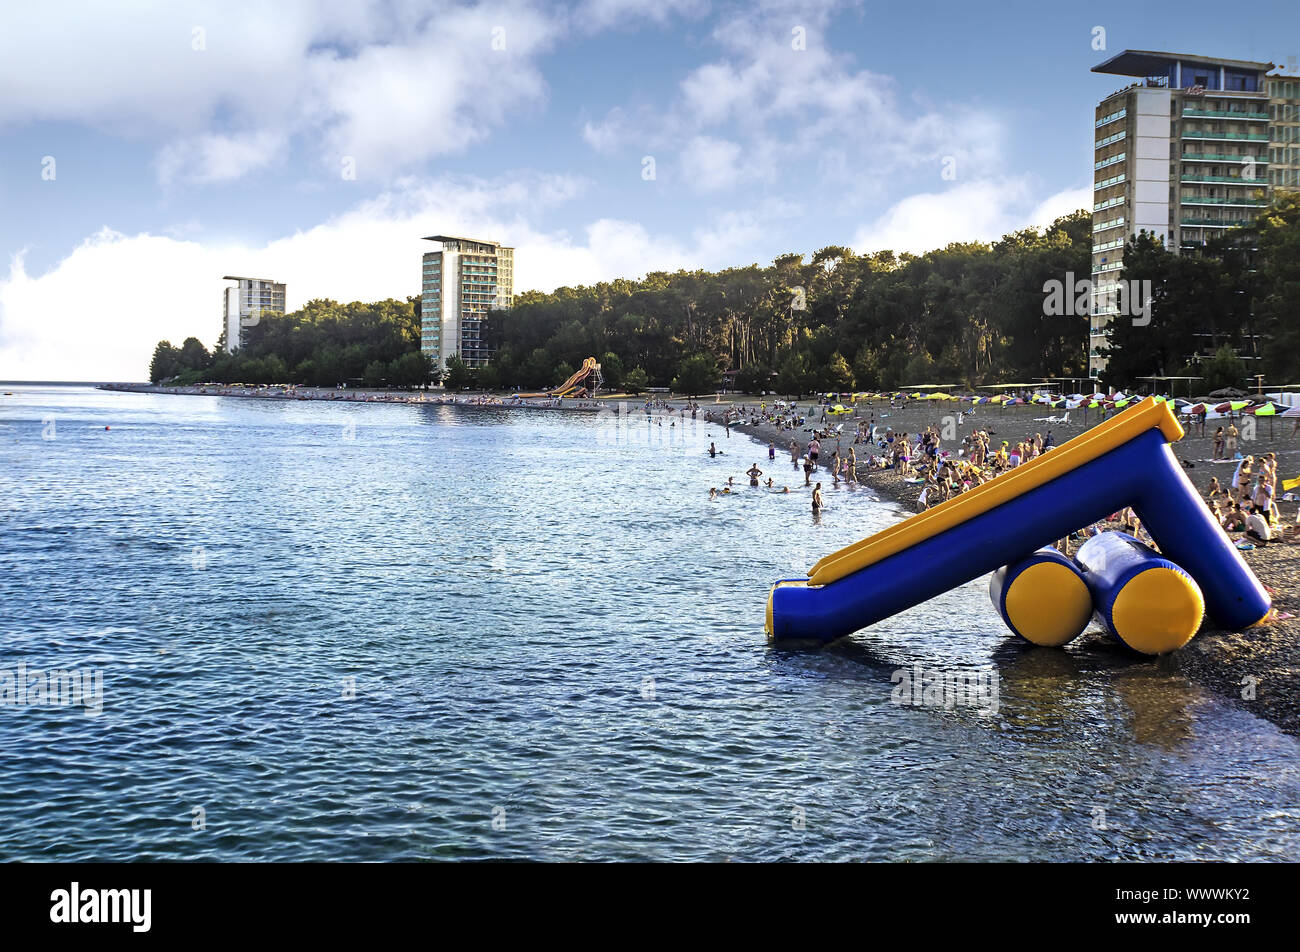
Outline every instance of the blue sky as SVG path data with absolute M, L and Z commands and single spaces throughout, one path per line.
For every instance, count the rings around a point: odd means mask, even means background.
M 1090 66 L 1125 48 L 1175 50 L 1286 63 L 1300 52 L 1300 6 L 1269 0 L 1236 13 L 1218 4 L 1128 4 L 1108 14 L 1074 3 L 728 3 L 703 0 L 582 0 L 574 4 L 402 2 L 135 3 L 116 12 L 97 5 L 51 3 L 0 16 L 0 378 L 139 379 L 158 338 L 216 340 L 222 274 L 267 276 L 288 282 L 290 307 L 320 295 L 347 300 L 416 294 L 423 235 L 449 231 L 497 238 L 517 247 L 517 289 L 546 289 L 669 268 L 743 265 L 831 244 L 916 251 L 1038 224 L 1089 202 L 1092 107 L 1125 80 L 1089 73 Z M 1104 27 L 1106 51 L 1092 48 L 1096 26 Z

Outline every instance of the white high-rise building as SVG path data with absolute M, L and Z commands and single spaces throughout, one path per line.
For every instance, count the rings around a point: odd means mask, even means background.
M 439 369 L 445 368 L 447 359 L 456 354 L 470 367 L 482 367 L 490 361 L 492 352 L 482 339 L 482 323 L 489 309 L 508 309 L 513 303 L 513 249 L 493 241 L 438 235 L 424 239 L 441 243 L 441 250 L 423 254 L 421 310 L 421 348 Z
M 243 328 L 255 326 L 263 313 L 285 313 L 285 284 L 263 279 L 234 276 L 223 276 L 223 280 L 239 282 L 223 289 L 223 325 L 225 333 L 225 350 L 231 354 L 243 346 Z
M 1134 77 L 1137 81 L 1101 100 L 1095 111 L 1094 178 L 1089 355 L 1090 374 L 1103 370 L 1109 325 L 1120 316 L 1119 282 L 1125 241 L 1145 230 L 1177 253 L 1197 249 L 1224 232 L 1250 224 L 1271 201 L 1276 175 L 1270 173 L 1270 160 L 1287 151 L 1278 144 L 1297 133 L 1282 126 L 1283 116 L 1297 118 L 1297 110 L 1280 97 L 1296 91 L 1297 82 L 1288 84 L 1266 75 L 1274 66 L 1270 63 L 1127 49 L 1093 68 L 1093 72 Z M 1196 351 L 1198 342 L 1189 342 L 1189 350 Z

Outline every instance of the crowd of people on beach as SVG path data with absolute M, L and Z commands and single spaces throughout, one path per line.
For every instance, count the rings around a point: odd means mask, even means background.
M 1206 502 L 1218 522 L 1227 532 L 1245 532 L 1246 543 L 1261 546 L 1271 543 L 1296 541 L 1300 536 L 1300 525 L 1284 525 L 1277 504 L 1278 463 L 1276 453 L 1268 452 L 1259 457 L 1247 456 L 1238 462 L 1229 486 L 1223 488 L 1216 477 L 1211 479 L 1205 493 Z
M 860 419 L 838 423 L 829 406 L 812 404 L 802 413 L 795 404 L 735 405 L 719 416 L 708 412 L 705 418 L 729 427 L 731 423 L 773 427 L 780 432 L 799 432 L 807 437 L 793 436 L 786 447 L 792 467 L 803 470 L 805 488 L 813 488 L 813 514 L 823 509 L 822 486 L 814 477 L 824 469 L 832 485 L 857 488 L 867 472 L 891 473 L 909 487 L 920 487 L 915 506 L 922 512 L 972 490 L 1050 452 L 1057 444 L 1050 428 L 1015 441 L 997 439 L 997 431 L 977 425 L 945 448 L 940 427 L 931 424 L 915 434 L 879 424 L 873 406 L 857 409 Z M 1283 526 L 1277 506 L 1277 454 L 1240 458 L 1236 448 L 1241 434 L 1231 418 L 1213 435 L 1213 456 L 1219 462 L 1237 458 L 1230 486 L 1222 486 L 1212 477 L 1204 498 L 1215 519 L 1240 549 L 1300 540 L 1300 525 Z M 1155 544 L 1131 506 L 1059 540 L 1056 547 L 1066 552 L 1101 531 L 1121 530 L 1151 545 Z M 755 463 L 746 473 L 751 485 L 787 494 L 790 486 L 779 487 Z M 963 410 L 944 421 L 951 437 L 952 421 L 961 428 L 975 413 Z M 723 488 L 710 488 L 710 500 L 734 491 L 733 478 Z M 768 442 L 768 460 L 775 462 L 777 447 Z M 716 445 L 710 444 L 710 454 L 717 455 Z

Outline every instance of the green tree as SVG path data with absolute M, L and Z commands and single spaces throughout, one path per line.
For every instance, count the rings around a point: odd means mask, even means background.
M 629 393 L 635 394 L 639 394 L 647 389 L 649 382 L 648 375 L 645 370 L 640 367 L 636 367 L 627 373 L 624 379 L 624 386 Z
M 568 380 L 575 372 L 574 368 L 566 361 L 562 361 L 552 369 L 550 377 L 554 382 L 554 386 L 557 387 Z
M 475 381 L 473 372 L 458 355 L 452 355 L 447 359 L 443 384 L 447 390 L 460 391 L 473 386 Z
M 375 389 L 382 387 L 387 379 L 387 366 L 383 361 L 375 360 L 366 365 L 363 375 L 363 382 L 365 387 Z
M 176 376 L 183 368 L 180 357 L 180 351 L 164 339 L 158 343 L 151 360 L 149 374 L 150 382 L 157 384 Z
M 740 392 L 752 394 L 759 394 L 772 388 L 771 369 L 762 363 L 751 363 L 738 371 L 735 378 L 735 386 Z
M 1258 218 L 1253 232 L 1257 237 L 1258 252 L 1253 261 L 1247 261 L 1245 271 L 1254 278 L 1237 290 L 1245 308 L 1244 318 L 1251 321 L 1253 329 L 1264 336 L 1266 343 L 1261 349 L 1262 367 L 1271 381 L 1280 384 L 1300 381 L 1300 275 L 1300 193 L 1284 192 L 1279 194 L 1272 207 Z M 1250 248 L 1250 236 L 1243 236 L 1242 245 Z
M 832 354 L 825 371 L 824 380 L 827 390 L 834 392 L 849 392 L 853 390 L 855 383 L 854 376 L 847 361 L 837 350 Z
M 1246 385 L 1247 364 L 1231 346 L 1225 344 L 1217 350 L 1212 358 L 1200 361 L 1198 374 L 1203 378 L 1199 385 L 1199 389 L 1206 393 L 1229 387 L 1242 388 Z
M 718 376 L 715 360 L 711 354 L 701 353 L 688 358 L 681 364 L 677 375 L 672 382 L 672 389 L 676 392 L 692 397 L 706 392 L 716 392 Z
M 789 354 L 778 370 L 777 385 L 778 391 L 786 395 L 799 399 L 807 392 L 809 375 L 806 358 L 799 352 Z
M 410 388 L 424 387 L 428 384 L 431 359 L 421 351 L 408 351 L 387 365 L 387 378 L 390 386 Z
M 601 372 L 605 387 L 613 392 L 624 385 L 624 368 L 620 357 L 612 351 L 607 351 L 601 359 Z
M 184 341 L 179 352 L 179 362 L 186 369 L 199 371 L 207 368 L 211 362 L 211 356 L 202 343 L 196 338 L 191 336 Z
M 492 363 L 477 369 L 477 384 L 480 389 L 487 391 L 494 391 L 500 389 L 500 375 L 498 370 Z

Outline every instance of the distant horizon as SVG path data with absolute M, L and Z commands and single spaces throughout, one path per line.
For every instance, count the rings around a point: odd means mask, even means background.
M 94 381 L 71 380 L 0 380 L 0 386 L 100 386 L 111 384 L 148 385 L 149 381 L 108 380 Z

